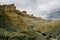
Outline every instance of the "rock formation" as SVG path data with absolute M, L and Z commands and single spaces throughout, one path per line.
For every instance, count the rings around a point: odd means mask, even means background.
M 31 37 L 31 40 L 36 40 L 39 39 L 40 40 L 41 37 L 41 40 L 45 40 L 45 38 L 37 33 L 36 33 L 36 31 L 35 31 L 37 27 L 41 26 L 43 24 L 46 23 L 47 21 L 41 18 L 35 17 L 31 15 L 28 15 L 26 11 L 20 11 L 16 9 L 15 5 L 14 4 L 10 4 L 10 5 L 0 5 L 0 27 L 2 30 L 0 32 L 3 30 L 3 32 L 2 33 L 0 33 L 0 36 L 1 34 L 4 33 L 5 35 L 4 36 L 6 35 L 7 37 L 9 33 L 9 37 L 11 35 L 14 33 L 14 36 L 16 36 L 20 34 L 20 36 L 23 34 L 23 35 L 26 34 L 25 36 L 28 35 L 27 37 L 30 38 Z M 23 36 L 23 40 L 25 40 Z M 18 37 L 18 39 L 21 37 Z M 7 33 L 7 35 L 5 33 Z M 12 34 L 10 34 L 11 32 Z M 35 39 L 35 37 L 37 38 Z M 39 36 L 40 38 L 38 38 Z M 27 38 L 26 40 L 28 40 Z M 22 33 L 22 34 L 19 33 Z M 4 30 L 6 30 L 4 31 Z M 5 32 L 5 31 L 7 31 Z M 9 32 L 10 31 L 10 32 Z M 16 34 L 17 33 L 17 34 Z
M 12 4 L 8 5 L 0 5 L 0 9 L 1 13 L 0 11 L 0 16 L 2 16 L 6 19 L 6 23 L 8 19 L 9 23 L 7 24 L 11 23 L 10 24 L 15 27 L 11 27 L 17 29 L 15 30 L 24 31 L 26 30 L 30 27 L 34 27 L 34 30 L 37 26 L 38 27 L 42 25 L 42 23 L 48 22 L 47 21 L 41 18 L 38 18 L 27 14 L 27 12 L 25 11 L 20 12 L 20 11 L 15 9 L 17 8 L 13 5 L 15 4 Z M 37 25 L 36 26 L 36 24 L 37 24 Z

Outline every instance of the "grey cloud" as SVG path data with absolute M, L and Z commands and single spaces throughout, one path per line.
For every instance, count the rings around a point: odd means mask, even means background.
M 47 17 L 51 16 L 49 15 L 53 13 L 51 12 L 55 12 L 53 11 L 60 9 L 60 1 L 58 0 L 53 0 L 55 1 L 50 1 L 45 3 L 41 5 L 38 5 L 37 10 L 36 14 L 37 12 L 38 14 L 36 15 L 39 15 L 44 18 L 49 19 Z
M 52 18 L 52 20 L 55 19 L 59 19 L 60 17 L 60 10 L 57 10 L 49 14 L 49 16 L 47 18 L 51 20 Z

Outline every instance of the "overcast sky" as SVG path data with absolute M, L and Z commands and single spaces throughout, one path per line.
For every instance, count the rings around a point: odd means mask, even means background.
M 47 19 L 53 19 L 60 18 L 60 0 L 0 0 L 0 4 L 10 4 L 14 3 L 17 8 L 17 9 L 21 10 L 25 10 L 30 14 L 35 14 L 33 15 L 37 16 Z

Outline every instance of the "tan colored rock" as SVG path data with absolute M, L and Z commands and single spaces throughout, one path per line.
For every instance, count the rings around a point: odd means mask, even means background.
M 9 4 L 11 5 L 0 5 L 0 9 L 1 13 L 0 14 L 2 14 L 4 17 L 5 18 L 9 19 L 10 23 L 13 25 L 16 30 L 24 31 L 31 27 L 32 27 L 35 31 L 37 26 L 38 27 L 42 25 L 43 23 L 47 22 L 47 21 L 41 18 L 35 17 L 27 14 L 27 12 L 25 11 L 20 12 L 19 10 L 16 10 L 16 8 L 14 4 Z

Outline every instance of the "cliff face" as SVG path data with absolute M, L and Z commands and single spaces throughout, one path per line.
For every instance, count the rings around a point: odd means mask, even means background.
M 6 26 L 7 24 L 11 24 L 8 26 L 9 27 L 10 25 L 12 25 L 12 27 L 10 27 L 16 29 L 16 30 L 23 30 L 24 29 L 23 26 L 24 26 L 24 23 L 21 22 L 24 21 L 18 17 L 19 17 L 18 14 L 16 13 L 16 9 L 15 6 L 12 4 L 11 5 L 2 5 L 2 6 L 0 6 L 1 13 L 0 13 L 1 15 L 0 16 L 2 16 L 3 19 L 4 19 L 5 22 L 4 23 L 7 23 Z M 7 21 L 9 22 L 7 23 Z M 20 29 L 19 27 L 21 27 Z M 6 20 L 6 21 L 5 20 Z M 3 22 L 3 21 L 2 21 Z M 3 27 L 4 27 L 4 26 Z M 23 28 L 23 29 L 22 29 Z
M 14 6 L 14 4 L 10 4 L 10 5 L 0 5 L 0 36 L 1 34 L 4 34 L 4 37 L 7 34 L 7 36 L 10 36 L 11 37 L 14 34 L 14 37 L 18 36 L 19 38 L 15 38 L 18 39 L 21 38 L 20 36 L 22 35 L 23 37 L 22 40 L 30 40 L 31 37 L 31 40 L 40 40 L 41 39 L 41 40 L 46 40 L 47 37 L 47 40 L 50 40 L 52 38 L 54 39 L 55 38 L 55 39 L 60 39 L 59 37 L 60 37 L 60 20 L 56 20 L 56 21 L 48 21 L 38 17 L 34 17 L 33 15 L 28 15 L 26 11 L 19 11 L 19 10 L 16 10 L 16 7 Z M 7 31 L 5 32 L 5 31 Z M 6 32 L 8 32 L 6 33 Z M 56 37 L 58 37 L 56 38 Z M 26 39 L 26 38 L 28 38 Z M 12 32 L 11 32 L 12 31 Z M 20 33 L 21 33 L 21 34 Z M 10 39 L 10 38 L 9 39 Z M 25 38 L 25 39 L 24 39 Z
M 36 33 L 36 31 L 33 30 L 36 30 L 36 27 L 38 27 L 41 26 L 44 23 L 47 22 L 47 21 L 41 18 L 35 17 L 33 15 L 28 15 L 26 11 L 19 11 L 19 10 L 16 10 L 16 7 L 14 6 L 14 4 L 10 4 L 10 5 L 0 5 L 0 28 L 1 30 L 0 31 L 1 33 L 0 34 L 2 36 L 4 37 L 5 35 L 9 37 L 14 36 L 15 37 L 18 36 L 19 38 L 16 38 L 16 39 L 20 39 L 21 37 L 20 36 L 23 34 L 23 36 L 22 36 L 23 38 L 21 40 L 30 40 L 31 39 L 31 40 L 35 40 L 35 39 L 37 40 L 37 39 L 39 40 L 40 38 L 41 40 L 45 40 L 45 38 L 41 35 L 39 33 Z M 22 34 L 19 33 L 22 33 Z M 13 31 L 11 32 L 11 31 Z M 26 38 L 28 38 L 26 39 Z M 3 35 L 4 34 L 4 35 Z M 14 34 L 14 35 L 13 34 Z M 10 39 L 10 38 L 9 38 Z M 24 38 L 25 38 L 25 39 Z
M 41 18 L 34 17 L 33 15 L 28 15 L 26 11 L 19 12 L 21 11 L 15 9 L 17 8 L 13 5 L 15 4 L 10 4 L 12 5 L 0 5 L 0 17 L 2 17 L 4 20 L 4 24 L 5 22 L 7 26 L 7 24 L 10 26 L 12 26 L 10 27 L 19 31 L 24 31 L 29 30 L 30 27 L 36 29 L 36 27 L 38 27 L 42 25 L 43 23 L 47 22 L 47 21 Z M 0 18 L 0 19 L 1 19 L 2 18 Z M 36 26 L 36 24 L 37 24 L 37 25 Z M 3 25 L 3 27 L 4 27 L 4 26 Z

